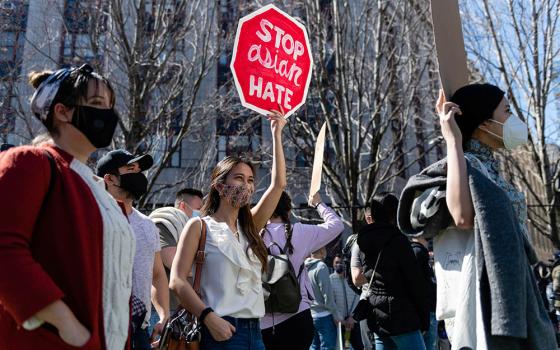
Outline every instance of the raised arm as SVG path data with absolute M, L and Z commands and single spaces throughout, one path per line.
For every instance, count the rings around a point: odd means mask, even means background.
M 306 235 L 306 242 L 308 242 L 303 249 L 306 249 L 305 255 L 308 255 L 320 248 L 327 245 L 329 243 L 344 231 L 344 225 L 340 217 L 335 213 L 333 209 L 324 204 L 319 193 L 316 193 L 311 199 L 310 197 L 308 204 L 317 209 L 319 216 L 323 219 L 324 223 L 316 225 L 311 225 L 303 224 L 301 232 Z
M 251 210 L 257 231 L 260 231 L 266 224 L 270 218 L 276 207 L 283 191 L 287 185 L 285 161 L 282 140 L 282 130 L 286 124 L 286 120 L 281 113 L 274 111 L 267 118 L 271 121 L 271 129 L 273 137 L 273 159 L 271 177 L 271 183 L 258 203 Z
M 447 154 L 447 169 L 446 200 L 447 206 L 456 226 L 462 229 L 469 229 L 473 227 L 474 223 L 474 211 L 468 181 L 467 170 L 467 166 L 462 147 L 462 137 L 461 132 L 455 120 L 455 114 L 462 114 L 457 104 L 446 102 L 443 92 L 440 89 L 440 93 L 436 107 L 440 120 L 441 128 L 443 136 L 446 142 Z

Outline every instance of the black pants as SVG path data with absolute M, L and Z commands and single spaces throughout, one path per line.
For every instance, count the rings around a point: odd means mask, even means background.
M 135 350 L 150 350 L 151 348 L 150 340 L 150 336 L 147 329 L 142 329 L 138 328 L 132 335 L 132 349 Z
M 308 309 L 297 314 L 285 321 L 272 327 L 262 330 L 263 341 L 267 350 L 309 350 L 311 344 L 313 340 L 314 332 L 314 328 L 310 310 Z

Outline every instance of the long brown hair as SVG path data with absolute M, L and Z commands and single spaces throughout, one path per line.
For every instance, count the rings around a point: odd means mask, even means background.
M 214 214 L 218 209 L 220 202 L 220 196 L 215 187 L 218 184 L 225 184 L 227 176 L 232 169 L 239 164 L 247 164 L 255 175 L 255 169 L 250 161 L 236 157 L 228 156 L 219 162 L 212 171 L 211 184 L 209 193 L 201 209 L 202 216 L 206 216 Z M 249 247 L 258 258 L 262 265 L 262 271 L 266 271 L 268 254 L 264 242 L 257 231 L 249 205 L 240 208 L 238 218 L 242 233 L 244 234 L 249 243 Z

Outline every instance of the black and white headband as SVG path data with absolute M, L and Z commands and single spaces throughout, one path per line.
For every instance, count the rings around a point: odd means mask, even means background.
M 33 114 L 43 122 L 47 120 L 48 115 L 51 105 L 57 94 L 62 83 L 74 71 L 78 70 L 86 74 L 94 74 L 92 66 L 85 64 L 77 68 L 78 67 L 63 68 L 58 70 L 53 73 L 43 82 L 38 87 L 31 99 L 31 109 Z

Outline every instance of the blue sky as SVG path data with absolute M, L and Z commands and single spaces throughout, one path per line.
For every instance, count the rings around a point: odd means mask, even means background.
M 513 0 L 513 9 L 509 8 L 505 0 L 489 0 L 490 11 L 499 39 L 499 43 L 503 50 L 503 56 L 506 63 L 508 73 L 507 78 L 511 80 L 515 96 L 519 102 L 524 115 L 528 121 L 535 136 L 535 126 L 530 117 L 533 112 L 531 95 L 537 90 L 530 90 L 528 79 L 535 81 L 535 73 L 533 61 L 534 48 L 531 18 L 533 9 L 529 1 Z M 500 86 L 505 90 L 506 82 L 499 69 L 499 56 L 485 17 L 485 11 L 482 0 L 460 1 L 463 30 L 468 58 L 482 74 L 487 82 Z M 538 13 L 541 17 L 538 27 L 538 59 L 541 77 L 543 64 L 545 60 L 544 52 L 548 50 L 552 53 L 552 65 L 555 71 L 560 73 L 560 23 L 558 23 L 558 4 L 560 0 L 535 0 Z M 545 131 L 547 142 L 560 144 L 560 120 L 559 116 L 560 106 L 560 75 L 556 74 L 555 78 L 552 82 L 548 101 L 545 111 L 546 126 Z M 548 44 L 544 42 L 544 33 L 548 28 L 551 40 Z M 520 29 L 519 34 L 523 40 L 518 40 L 515 29 L 515 23 Z M 551 5 L 551 11 L 547 12 L 546 3 Z M 552 24 L 549 28 L 544 24 L 548 21 Z

